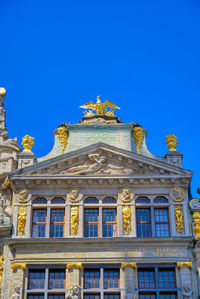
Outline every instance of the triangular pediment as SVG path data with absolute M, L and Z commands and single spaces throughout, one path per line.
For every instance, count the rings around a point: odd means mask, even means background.
M 70 177 L 79 176 L 83 177 L 110 176 L 148 177 L 159 176 L 186 176 L 191 177 L 192 173 L 190 171 L 177 167 L 137 154 L 103 143 L 98 143 L 87 147 L 62 155 L 46 160 L 42 162 L 36 163 L 31 166 L 20 169 L 11 174 L 12 177 L 25 177 L 29 176 L 34 177 Z

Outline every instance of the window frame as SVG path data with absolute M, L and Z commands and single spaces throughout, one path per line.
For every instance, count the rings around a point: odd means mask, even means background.
M 54 208 L 52 207 L 50 211 L 50 219 L 49 234 L 49 238 L 64 238 L 65 236 L 65 221 L 66 219 L 65 210 L 64 208 L 60 208 L 58 207 Z M 52 229 L 52 225 L 55 225 L 58 224 L 60 225 L 63 224 L 63 236 L 61 237 L 55 237 L 57 236 L 52 237 L 51 235 Z M 52 222 L 52 211 L 56 211 L 54 210 L 64 211 L 64 218 L 63 222 Z
M 32 213 L 31 229 L 31 238 L 44 238 L 48 237 L 47 234 L 47 224 L 48 226 L 47 222 L 48 224 L 47 220 L 48 214 L 47 207 L 41 208 L 38 207 L 34 208 L 33 206 Z M 38 236 L 36 237 L 33 236 L 33 227 L 34 225 L 38 225 L 40 224 L 45 224 L 45 236 L 39 237 Z M 34 212 L 37 211 L 46 211 L 46 215 L 45 220 L 46 218 L 45 222 L 33 222 L 34 216 Z
M 167 207 L 156 207 L 158 206 L 154 207 L 154 215 L 155 231 L 155 237 L 162 238 L 167 238 L 171 236 L 170 225 L 169 210 L 169 208 Z M 167 212 L 168 222 L 160 222 L 162 221 L 158 222 L 156 220 L 156 216 L 155 214 L 156 210 L 160 210 L 163 209 L 167 210 Z M 168 224 L 168 231 L 169 235 L 167 236 L 157 236 L 156 224 Z
M 84 208 L 84 238 L 96 238 L 100 237 L 99 234 L 99 225 L 100 227 L 99 222 L 99 208 L 95 207 L 86 207 L 88 208 Z M 97 237 L 94 237 L 86 236 L 86 224 L 90 225 L 91 224 L 95 224 L 93 225 L 97 224 L 97 229 L 98 227 L 97 232 L 98 232 Z M 96 210 L 98 211 L 98 215 L 97 217 L 98 221 L 96 222 L 86 222 L 86 210 Z
M 118 220 L 117 213 L 117 207 L 112 207 L 114 208 L 107 207 L 109 208 L 103 208 L 102 211 L 102 237 L 108 238 L 110 237 L 105 237 L 104 234 L 104 224 L 110 225 L 109 224 L 115 225 L 114 224 L 116 225 L 116 236 L 111 236 L 114 238 L 116 238 L 118 235 L 118 231 L 117 224 Z M 114 216 L 116 216 L 116 220 L 114 221 L 108 221 L 104 222 L 104 211 L 107 210 L 114 210 L 116 211 L 116 215 Z

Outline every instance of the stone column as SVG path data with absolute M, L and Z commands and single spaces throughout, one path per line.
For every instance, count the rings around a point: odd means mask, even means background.
M 74 286 L 75 286 L 75 285 L 80 287 L 81 274 L 82 268 L 82 263 L 69 263 L 71 264 L 67 264 L 67 269 L 69 274 L 68 279 L 69 277 L 69 287 Z
M 24 272 L 26 269 L 26 264 L 11 264 L 11 268 L 13 272 L 13 276 L 12 285 L 10 289 L 10 299 L 15 292 L 15 288 L 18 287 L 20 290 L 20 294 L 22 294 L 22 290 L 24 289 L 23 282 L 24 284 Z
M 182 293 L 182 297 L 180 298 L 185 298 L 190 299 L 188 298 L 193 298 L 193 293 L 192 289 L 191 276 L 190 269 L 192 269 L 192 262 L 177 262 L 177 266 L 180 270 L 181 288 Z
M 123 269 L 124 275 L 124 279 L 122 283 L 122 286 L 124 289 L 122 296 L 123 299 L 126 293 L 127 294 L 133 294 L 133 296 L 135 295 L 136 279 L 136 263 L 122 263 L 121 266 L 122 271 Z

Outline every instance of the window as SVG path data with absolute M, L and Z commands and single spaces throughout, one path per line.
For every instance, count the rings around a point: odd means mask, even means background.
M 150 200 L 146 197 L 139 197 L 136 199 L 136 203 L 148 203 L 146 204 L 150 203 Z
M 117 222 L 116 217 L 117 217 L 117 213 L 116 209 L 103 209 L 103 236 L 106 237 L 116 237 Z
M 65 268 L 57 266 L 59 267 L 55 268 L 57 269 L 49 267 L 41 269 L 29 269 L 28 272 L 28 290 L 24 291 L 27 293 L 27 298 L 30 299 L 42 299 L 46 298 L 51 299 L 65 299 L 65 288 L 66 290 L 65 281 Z M 47 294 L 47 298 L 46 295 L 44 298 L 44 294 Z M 44 282 L 48 281 L 48 284 Z M 40 292 L 40 294 L 37 293 Z
M 56 209 L 52 209 L 51 212 L 51 232 L 50 236 L 53 237 L 63 237 L 64 235 L 64 219 L 65 211 L 63 210 Z
M 84 200 L 84 203 L 88 204 L 99 203 L 98 199 L 94 197 L 88 197 L 88 198 Z
M 168 237 L 169 235 L 169 222 L 168 213 L 168 209 L 155 209 L 155 224 L 156 236 L 159 237 Z
M 111 197 L 107 197 L 103 199 L 102 203 L 104 204 L 109 203 L 109 204 L 112 203 L 117 203 L 117 200 L 115 198 Z
M 98 209 L 85 209 L 85 237 L 98 237 L 99 229 L 98 230 L 99 222 L 99 218 Z
M 106 266 L 100 266 L 100 268 L 85 268 L 84 271 L 84 287 L 83 291 L 84 297 L 82 298 L 89 299 L 98 299 L 103 298 L 110 299 L 120 299 L 120 295 L 119 291 L 120 285 L 120 270 L 118 266 L 115 266 L 111 268 L 105 265 Z M 100 296 L 100 291 L 103 296 L 103 297 Z
M 151 224 L 150 209 L 146 208 L 144 209 L 138 209 L 136 210 L 137 226 L 137 236 L 140 237 L 151 237 Z
M 33 202 L 33 204 L 47 204 L 47 200 L 46 199 L 42 197 L 40 197 L 36 198 Z
M 146 268 L 138 268 L 138 278 L 139 294 L 139 298 L 144 299 L 150 299 L 148 298 L 155 299 L 176 299 L 177 293 L 175 274 L 175 268 L 170 266 L 169 268 L 164 267 L 159 265 L 159 266 L 152 267 Z
M 47 210 L 41 209 L 43 210 L 41 210 L 38 209 L 33 211 L 32 229 L 32 237 L 36 238 L 39 237 L 45 237 L 46 235 L 46 226 L 47 214 Z
M 65 200 L 63 198 L 59 197 L 54 197 L 56 198 L 52 199 L 51 203 L 54 204 L 65 204 Z
M 162 203 L 160 204 L 164 203 L 168 203 L 168 199 L 167 199 L 163 196 L 159 196 L 161 197 L 157 197 L 154 199 L 154 203 Z

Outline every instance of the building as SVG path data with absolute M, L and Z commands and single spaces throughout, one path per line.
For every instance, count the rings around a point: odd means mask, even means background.
M 27 135 L 22 140 L 23 150 L 17 145 L 16 139 L 10 139 L 5 124 L 5 111 L 4 107 L 5 89 L 1 88 L 0 93 L 1 116 L 0 121 L 0 164 L 1 192 L 0 227 L 1 249 L 0 268 L 1 298 L 46 299 L 82 298 L 89 299 L 131 299 L 135 298 L 152 299 L 199 298 L 200 291 L 199 284 L 200 250 L 200 199 L 191 199 L 190 186 L 192 172 L 182 168 L 182 155 L 176 150 L 177 138 L 172 134 L 166 137 L 168 151 L 164 157 L 158 157 L 149 152 L 145 142 L 147 131 L 136 123 L 123 124 L 114 114 L 114 110 L 119 108 L 107 100 L 103 105 L 98 96 L 96 104 L 90 102 L 81 107 L 89 110 L 78 124 L 62 124 L 54 132 L 55 143 L 52 151 L 46 157 L 36 158 L 32 150 L 35 139 Z

